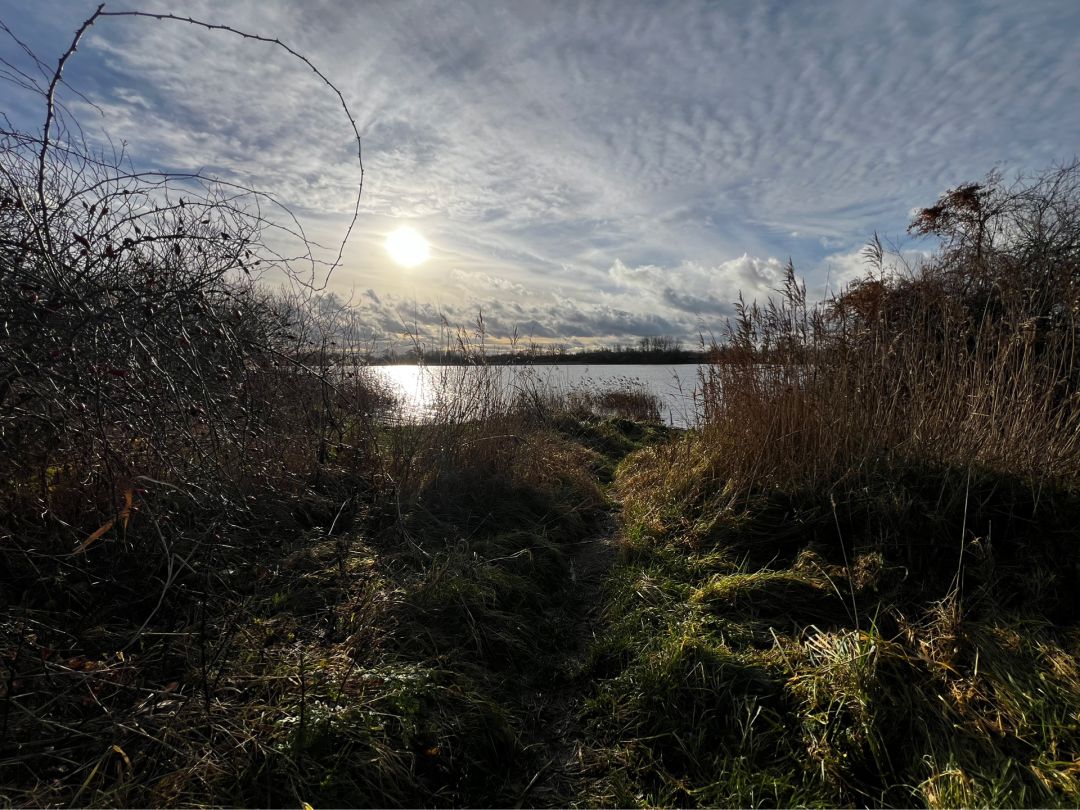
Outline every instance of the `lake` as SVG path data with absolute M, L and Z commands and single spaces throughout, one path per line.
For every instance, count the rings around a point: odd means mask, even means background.
M 569 365 L 496 366 L 486 367 L 464 366 L 432 366 L 402 365 L 370 367 L 370 371 L 385 383 L 401 400 L 405 418 L 411 421 L 424 421 L 440 413 L 467 412 L 474 403 L 468 399 L 482 400 L 488 396 L 505 399 L 522 390 L 539 390 L 561 392 L 578 390 L 595 391 L 631 385 L 649 390 L 660 398 L 663 417 L 668 424 L 683 428 L 696 425 L 698 417 L 693 394 L 698 385 L 698 364 L 664 365 L 619 364 L 601 365 Z

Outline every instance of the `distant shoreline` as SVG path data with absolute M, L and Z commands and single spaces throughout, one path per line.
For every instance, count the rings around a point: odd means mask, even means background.
M 706 362 L 705 352 L 687 351 L 665 353 L 645 352 L 615 352 L 611 350 L 561 355 L 516 355 L 504 354 L 480 356 L 468 356 L 458 353 L 452 353 L 425 355 L 421 358 L 386 358 L 372 359 L 368 364 L 375 366 L 411 365 L 449 365 L 470 366 L 491 365 L 506 366 L 558 365 L 665 365 L 698 364 Z

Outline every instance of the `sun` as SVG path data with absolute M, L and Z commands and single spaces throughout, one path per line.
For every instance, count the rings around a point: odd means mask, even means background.
M 426 261 L 430 255 L 429 245 L 425 237 L 412 227 L 402 226 L 387 235 L 385 242 L 385 248 L 393 260 L 398 264 L 405 267 L 414 267 Z

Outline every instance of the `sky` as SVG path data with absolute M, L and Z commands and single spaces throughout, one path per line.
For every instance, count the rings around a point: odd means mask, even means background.
M 911 212 L 950 188 L 1000 168 L 1006 175 L 1037 172 L 1080 153 L 1080 2 L 865 2 L 858 0 L 799 2 L 579 2 L 251 1 L 166 3 L 147 0 L 139 9 L 176 12 L 282 40 L 312 61 L 340 89 L 354 116 L 363 143 L 364 183 L 359 220 L 328 287 L 382 337 L 471 323 L 481 310 L 490 334 L 574 345 L 624 343 L 655 334 L 684 338 L 719 332 L 739 295 L 761 302 L 776 288 L 789 257 L 816 297 L 861 273 L 860 250 L 875 231 L 907 251 L 933 248 L 904 236 Z M 266 189 L 288 204 L 321 243 L 339 241 L 352 213 L 359 174 L 351 129 L 337 100 L 308 68 L 275 47 L 174 23 L 115 18 L 97 22 L 64 73 L 94 107 L 65 89 L 65 98 L 87 131 L 125 142 L 136 166 L 180 171 L 199 170 Z M 0 19 L 51 64 L 97 3 L 0 0 Z M 431 259 L 410 269 L 396 264 L 383 247 L 387 234 L 403 224 L 415 228 L 430 242 Z M 5 87 L 0 107 L 18 126 L 40 127 L 40 109 Z M 26 66 L 26 56 L 0 34 L 0 58 Z

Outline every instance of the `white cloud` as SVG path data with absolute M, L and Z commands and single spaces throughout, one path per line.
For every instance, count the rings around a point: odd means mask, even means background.
M 551 318 L 560 330 L 684 328 L 726 312 L 739 292 L 759 300 L 777 285 L 783 261 L 752 257 L 791 255 L 816 290 L 857 272 L 857 249 L 873 231 L 901 233 L 910 209 L 932 202 L 945 187 L 979 177 L 996 164 L 1034 170 L 1073 153 L 1080 120 L 1079 4 L 1066 0 L 1037 3 L 869 4 L 848 0 L 791 5 L 683 3 L 676 14 L 645 0 L 608 0 L 570 4 L 431 3 L 415 0 L 363 5 L 249 0 L 226 4 L 196 0 L 183 13 L 282 38 L 317 64 L 344 92 L 364 137 L 366 176 L 361 220 L 337 286 L 369 289 L 385 303 L 393 296 L 462 308 L 496 300 L 505 309 L 492 317 Z M 64 75 L 101 105 L 105 119 L 86 109 L 86 121 L 128 141 L 137 158 L 171 168 L 207 167 L 281 194 L 312 222 L 314 236 L 328 243 L 348 219 L 357 175 L 344 114 L 310 71 L 276 48 L 176 24 L 104 19 L 94 29 Z M 34 5 L 0 0 L 0 17 L 25 26 L 50 62 L 62 50 L 82 15 L 60 0 Z M 392 219 L 416 220 L 436 251 L 431 265 L 406 276 L 390 266 L 378 245 Z M 560 317 L 555 293 L 574 303 Z M 151 0 L 149 8 L 167 10 L 167 0 Z
M 455 268 L 450 271 L 450 279 L 459 283 L 462 288 L 474 294 L 487 294 L 510 293 L 517 296 L 523 296 L 527 294 L 526 287 L 507 278 L 477 271 L 467 271 Z
M 666 308 L 673 313 L 688 313 L 696 315 L 730 315 L 740 292 L 747 301 L 767 298 L 782 285 L 785 264 L 774 258 L 761 259 L 744 254 L 740 257 L 713 265 L 706 265 L 688 260 L 674 267 L 667 268 L 654 265 L 628 266 L 617 259 L 608 272 L 618 291 L 625 292 L 628 299 L 645 297 L 653 303 Z

